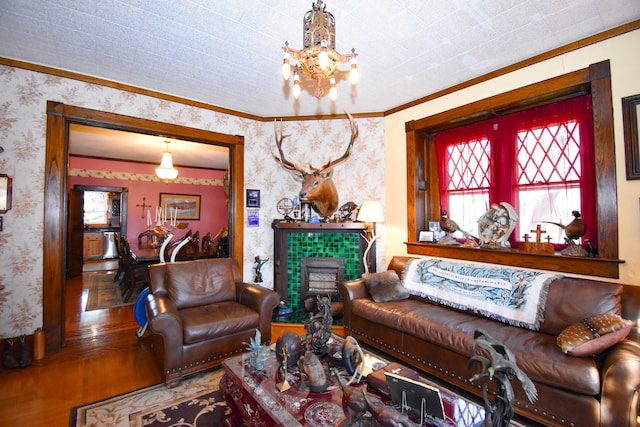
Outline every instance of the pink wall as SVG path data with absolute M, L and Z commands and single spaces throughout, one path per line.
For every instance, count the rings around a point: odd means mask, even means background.
M 201 203 L 200 220 L 177 220 L 188 223 L 188 227 L 184 229 L 178 229 L 174 234 L 178 237 L 182 237 L 190 228 L 194 233 L 199 230 L 201 239 L 208 231 L 214 236 L 219 229 L 228 225 L 228 215 L 227 200 L 222 186 L 155 182 L 142 180 L 134 175 L 155 175 L 155 165 L 71 157 L 69 161 L 69 169 L 85 169 L 92 172 L 90 177 L 69 176 L 69 188 L 79 185 L 123 187 L 128 188 L 127 238 L 135 248 L 138 234 L 146 229 L 147 209 L 151 211 L 152 219 L 155 219 L 155 210 L 159 203 L 161 193 L 201 195 Z M 222 181 L 224 171 L 176 167 L 179 171 L 178 180 L 185 178 L 217 180 Z M 121 172 L 126 174 L 123 178 L 119 179 L 108 177 L 96 177 L 96 171 Z M 146 205 L 152 205 L 143 211 L 143 207 L 135 206 L 143 203 L 144 196 Z

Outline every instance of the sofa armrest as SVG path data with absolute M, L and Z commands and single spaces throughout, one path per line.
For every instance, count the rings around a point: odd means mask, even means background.
M 633 331 L 626 339 L 613 347 L 606 353 L 602 369 L 601 419 L 608 425 L 623 426 L 636 426 L 636 420 L 638 415 L 640 383 L 640 337 L 637 332 Z
M 346 328 L 350 328 L 352 312 L 352 301 L 356 299 L 365 298 L 370 298 L 369 292 L 365 284 L 363 279 L 356 279 L 354 280 L 344 281 L 338 284 L 338 289 L 343 305 L 343 321 Z
M 183 333 L 182 322 L 177 309 L 173 302 L 165 295 L 155 295 L 151 293 L 147 295 L 146 303 L 147 317 L 151 330 L 155 333 L 162 336 L 165 348 L 181 348 L 183 343 Z
M 340 293 L 343 301 L 352 300 L 360 298 L 370 298 L 370 293 L 366 287 L 363 279 L 353 279 L 355 280 L 344 281 L 339 284 L 338 287 Z
M 271 321 L 274 308 L 278 305 L 280 298 L 279 293 L 263 287 L 242 282 L 236 282 L 236 301 L 241 304 L 251 308 L 259 314 L 260 322 L 260 329 L 262 336 L 263 343 L 270 343 L 271 337 Z

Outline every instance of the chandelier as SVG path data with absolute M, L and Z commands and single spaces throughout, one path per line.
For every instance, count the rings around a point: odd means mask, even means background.
M 178 169 L 174 169 L 172 161 L 172 156 L 169 150 L 169 140 L 165 140 L 166 145 L 166 149 L 162 156 L 161 164 L 156 169 L 156 174 L 158 177 L 166 182 L 176 179 L 178 173 Z
M 285 53 L 282 68 L 282 75 L 287 82 L 293 71 L 293 96 L 298 99 L 300 92 L 300 75 L 302 71 L 317 82 L 314 95 L 319 98 L 325 94 L 321 84 L 323 80 L 330 78 L 330 98 L 335 101 L 337 94 L 334 72 L 340 64 L 350 62 L 350 79 L 352 86 L 357 82 L 358 74 L 355 49 L 352 49 L 350 54 L 343 55 L 335 50 L 335 18 L 331 13 L 326 11 L 322 0 L 319 0 L 312 4 L 312 9 L 305 14 L 303 22 L 303 40 L 304 48 L 300 50 L 290 48 L 287 41 L 283 47 Z M 297 60 L 299 64 L 294 64 L 292 69 L 291 58 Z

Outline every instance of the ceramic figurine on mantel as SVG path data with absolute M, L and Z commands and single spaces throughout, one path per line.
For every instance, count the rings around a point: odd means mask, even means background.
M 440 244 L 451 245 L 459 245 L 459 243 L 453 236 L 453 234 L 459 231 L 464 235 L 467 241 L 475 239 L 471 234 L 464 230 L 453 220 L 449 217 L 446 208 L 442 213 L 441 217 L 439 221 L 440 228 L 447 234 L 437 242 Z
M 506 249 L 511 247 L 510 243 L 508 240 L 514 229 L 519 217 L 513 206 L 506 202 L 499 203 L 491 203 L 491 209 L 484 214 L 478 221 L 478 229 L 481 246 L 485 248 Z
M 560 223 L 548 221 L 543 221 L 543 222 L 556 225 L 562 228 L 565 233 L 565 240 L 568 246 L 560 252 L 564 255 L 573 256 L 583 256 L 585 257 L 590 255 L 588 251 L 578 244 L 577 240 L 584 236 L 586 232 L 586 225 L 582 219 L 579 211 L 575 210 L 571 212 L 574 218 L 567 226 Z

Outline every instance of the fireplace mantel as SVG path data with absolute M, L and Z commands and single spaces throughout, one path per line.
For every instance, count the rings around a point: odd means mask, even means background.
M 314 256 L 327 257 L 347 255 L 352 266 L 357 263 L 356 271 L 347 267 L 347 273 L 345 279 L 353 279 L 359 277 L 364 271 L 363 258 L 367 243 L 361 235 L 365 232 L 366 228 L 365 224 L 360 222 L 324 223 L 288 222 L 280 220 L 274 220 L 272 224 L 274 231 L 274 290 L 279 293 L 281 300 L 296 308 L 298 301 L 295 297 L 290 299 L 290 290 L 298 295 L 300 287 L 299 280 L 292 279 L 295 283 L 289 283 L 291 278 L 299 277 L 300 260 L 302 256 Z M 340 247 L 342 240 L 347 241 L 349 247 L 356 246 L 349 254 L 340 253 L 345 249 L 334 249 L 326 247 L 321 248 L 320 253 L 307 253 L 308 248 L 290 250 L 289 245 L 290 240 L 310 239 L 321 240 L 328 238 L 332 235 L 336 235 L 330 240 Z M 369 271 L 375 271 L 375 244 L 371 250 Z

